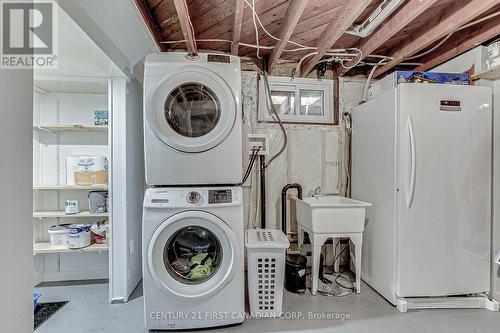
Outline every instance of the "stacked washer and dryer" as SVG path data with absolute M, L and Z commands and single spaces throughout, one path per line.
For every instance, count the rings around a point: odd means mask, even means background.
M 145 63 L 144 90 L 144 138 L 147 188 L 144 200 L 143 227 L 143 279 L 146 329 L 192 329 L 241 323 L 244 319 L 244 230 L 241 182 L 242 174 L 241 70 L 239 57 L 217 54 L 200 54 L 193 58 L 185 53 L 172 52 L 147 56 Z

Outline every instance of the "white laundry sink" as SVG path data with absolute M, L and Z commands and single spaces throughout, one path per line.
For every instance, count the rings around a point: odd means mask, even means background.
M 317 233 L 356 233 L 364 231 L 365 211 L 366 207 L 372 206 L 373 204 L 340 196 L 319 196 L 315 197 L 308 197 L 303 199 L 293 198 L 296 202 L 296 214 L 298 223 L 311 231 Z

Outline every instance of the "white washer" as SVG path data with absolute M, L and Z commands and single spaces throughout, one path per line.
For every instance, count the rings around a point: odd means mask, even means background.
M 209 188 L 151 188 L 146 191 L 144 202 L 143 223 L 143 280 L 145 311 L 146 329 L 191 329 L 229 325 L 244 322 L 244 249 L 242 191 L 240 187 L 211 187 Z
M 148 55 L 145 60 L 144 87 L 144 127 L 146 178 L 146 184 L 160 186 L 230 184 L 240 184 L 242 177 L 242 155 L 241 76 L 240 59 L 234 56 L 219 54 L 199 54 L 195 60 L 182 51 Z

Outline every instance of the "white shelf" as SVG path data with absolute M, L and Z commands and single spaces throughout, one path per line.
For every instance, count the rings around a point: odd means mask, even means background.
M 65 76 L 35 75 L 34 78 L 34 88 L 43 93 L 58 93 L 81 94 L 108 94 L 108 79 L 104 78 Z
M 496 79 L 500 79 L 500 65 L 498 65 L 496 66 L 478 73 L 472 76 L 473 81 L 474 80 L 485 79 L 492 79 L 492 80 Z
M 108 217 L 110 213 L 106 213 L 92 214 L 88 212 L 90 211 L 83 211 L 79 213 L 75 214 L 68 215 L 63 211 L 35 211 L 37 212 L 33 212 L 33 217 L 36 218 L 81 218 L 104 217 Z
M 109 244 L 93 244 L 87 247 L 79 249 L 71 249 L 64 247 L 54 247 L 48 242 L 34 242 L 33 245 L 33 253 L 36 254 L 59 253 L 75 253 L 80 252 L 78 253 L 85 252 L 104 252 L 109 250 Z
M 51 132 L 64 131 L 85 131 L 83 132 L 107 131 L 109 126 L 82 125 L 78 124 L 72 125 L 66 125 L 44 124 L 40 124 L 38 125 L 34 125 L 33 128 L 36 129 L 43 130 Z
M 53 184 L 51 185 L 33 185 L 33 189 L 36 190 L 105 190 L 109 189 L 107 184 L 97 185 L 82 186 L 80 185 L 57 185 Z

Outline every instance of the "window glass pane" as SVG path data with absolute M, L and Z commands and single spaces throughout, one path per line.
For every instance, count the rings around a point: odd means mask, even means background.
M 274 106 L 279 115 L 293 115 L 294 111 L 295 93 L 292 91 L 283 91 L 271 90 L 271 99 Z
M 323 99 L 324 101 L 323 91 L 307 90 L 300 90 L 300 115 L 319 116 L 323 116 L 324 114 Z
M 186 284 L 198 284 L 204 282 L 214 275 L 222 262 L 222 247 L 216 236 L 209 230 L 200 226 L 189 226 L 179 230 L 169 238 L 164 248 L 164 253 L 163 257 L 165 266 L 170 275 L 176 280 Z
M 171 128 L 181 135 L 188 137 L 199 137 L 207 134 L 215 128 L 220 118 L 220 107 L 219 102 L 214 92 L 209 88 L 201 84 L 189 83 L 176 87 L 170 94 L 166 100 L 164 107 L 166 120 Z

